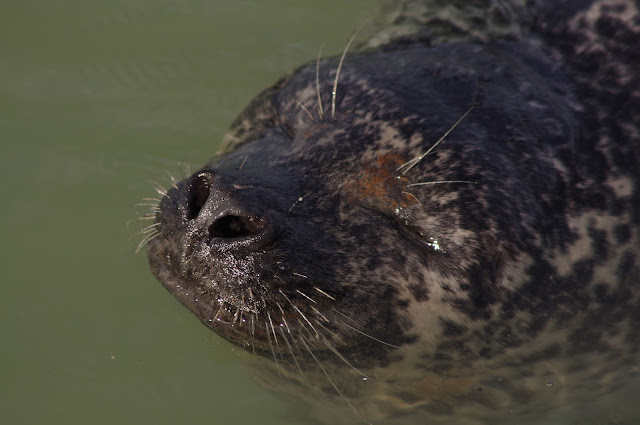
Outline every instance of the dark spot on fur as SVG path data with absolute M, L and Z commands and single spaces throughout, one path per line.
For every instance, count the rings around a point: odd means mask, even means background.
M 535 351 L 525 356 L 522 360 L 524 364 L 530 363 L 532 364 L 554 358 L 561 354 L 562 350 L 562 346 L 557 343 L 553 343 L 541 349 Z
M 614 227 L 614 235 L 618 244 L 624 244 L 628 242 L 631 236 L 631 231 L 629 225 L 625 224 L 620 224 Z
M 597 350 L 605 351 L 608 347 L 602 341 L 603 333 L 600 328 L 591 326 L 597 319 L 592 313 L 585 322 L 585 325 L 577 329 L 570 334 L 568 338 L 568 353 L 575 354 Z
M 452 337 L 459 336 L 465 333 L 467 330 L 465 327 L 455 323 L 448 320 L 442 319 L 441 322 L 443 326 L 443 335 L 448 337 Z
M 600 301 L 603 301 L 607 295 L 608 291 L 608 288 L 606 284 L 596 284 L 593 290 L 595 295 L 596 299 Z
M 421 302 L 427 301 L 429 299 L 429 295 L 428 288 L 421 282 L 409 285 L 408 288 L 416 301 Z
M 636 256 L 630 251 L 626 251 L 622 256 L 617 268 L 616 273 L 618 277 L 618 284 L 622 286 L 626 286 L 628 284 L 633 284 L 638 282 L 634 282 L 630 280 L 634 278 L 632 272 L 635 266 L 636 260 Z M 635 276 L 635 279 L 640 279 L 640 276 Z
M 447 284 L 444 284 L 441 286 L 444 291 L 448 293 L 454 293 L 453 289 Z
M 604 36 L 608 38 L 616 38 L 617 34 L 620 29 L 625 27 L 619 20 L 606 15 L 602 15 L 601 17 L 596 20 L 596 28 L 599 33 Z
M 402 310 L 405 310 L 410 304 L 410 300 L 406 299 L 398 299 L 396 302 L 397 306 Z

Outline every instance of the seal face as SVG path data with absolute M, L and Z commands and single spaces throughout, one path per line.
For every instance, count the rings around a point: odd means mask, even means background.
M 234 124 L 223 153 L 166 193 L 159 206 L 148 251 L 152 271 L 161 283 L 206 325 L 230 341 L 276 362 L 288 378 L 357 412 L 339 416 L 346 423 L 384 419 L 392 423 L 413 423 L 444 415 L 461 424 L 509 421 L 532 423 L 563 414 L 562 406 L 582 405 L 592 398 L 611 408 L 600 395 L 611 387 L 637 390 L 640 340 L 640 147 L 638 78 L 634 73 L 640 22 L 633 3 L 596 2 L 553 23 L 530 24 L 539 33 L 486 41 L 465 40 L 429 46 L 421 42 L 387 44 L 382 48 L 349 55 L 344 64 L 334 57 L 301 67 L 258 96 Z M 599 54 L 608 55 L 606 63 L 592 63 Z M 625 31 L 612 30 L 610 23 L 624 24 Z M 324 416 L 326 423 L 341 423 L 338 418 Z M 598 380 L 598 388 L 586 391 L 585 386 Z M 560 36 L 569 43 L 552 43 Z M 640 418 L 637 407 L 630 417 Z

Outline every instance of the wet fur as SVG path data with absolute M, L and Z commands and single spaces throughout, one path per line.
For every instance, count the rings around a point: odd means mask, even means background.
M 636 6 L 630 2 L 599 1 L 558 10 L 535 4 L 526 9 L 510 8 L 509 31 L 478 37 L 468 30 L 454 43 L 441 43 L 436 33 L 388 39 L 384 47 L 306 64 L 258 96 L 234 124 L 221 154 L 187 180 L 173 183 L 161 201 L 155 222 L 145 230 L 152 270 L 164 286 L 214 331 L 252 352 L 271 359 L 280 368 L 281 380 L 297 383 L 348 410 L 324 421 L 332 423 L 386 419 L 391 424 L 454 417 L 457 424 L 494 422 L 506 417 L 524 423 L 560 417 L 564 409 L 592 402 L 590 420 L 613 420 L 605 394 L 630 383 L 638 388 L 640 329 L 640 93 L 638 43 L 640 24 Z M 248 250 L 213 235 L 214 226 L 225 226 L 211 216 L 227 199 L 260 219 L 245 226 L 261 228 L 261 220 L 277 224 L 277 237 L 261 248 Z

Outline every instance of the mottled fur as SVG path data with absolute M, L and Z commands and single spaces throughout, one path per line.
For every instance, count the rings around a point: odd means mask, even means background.
M 157 230 L 148 247 L 152 269 L 159 280 L 209 327 L 234 342 L 276 361 L 288 381 L 297 382 L 348 409 L 324 420 L 329 423 L 382 420 L 397 424 L 443 418 L 457 423 L 540 423 L 544 420 L 579 421 L 578 406 L 591 405 L 585 417 L 595 422 L 640 419 L 640 410 L 623 399 L 640 387 L 637 376 L 640 360 L 640 17 L 633 1 L 572 1 L 557 9 L 542 2 L 481 2 L 471 9 L 453 1 L 447 14 L 434 13 L 437 21 L 454 15 L 447 25 L 397 32 L 398 19 L 389 23 L 343 63 L 335 95 L 339 58 L 329 58 L 301 67 L 258 96 L 233 125 L 221 155 L 169 191 L 160 205 Z M 429 2 L 409 1 L 395 13 L 397 17 L 413 10 L 414 22 L 431 23 L 432 9 L 415 7 Z M 447 40 L 445 28 L 457 28 Z

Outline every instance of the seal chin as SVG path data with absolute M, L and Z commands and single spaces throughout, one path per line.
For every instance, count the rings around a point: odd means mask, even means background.
M 251 322 L 256 316 L 257 312 L 249 308 L 247 304 L 234 303 L 234 297 L 226 297 L 216 290 L 216 285 L 201 285 L 197 286 L 190 283 L 185 283 L 185 278 L 176 275 L 177 268 L 172 267 L 170 252 L 166 247 L 166 241 L 159 240 L 149 244 L 147 250 L 151 271 L 158 281 L 182 304 L 199 318 L 205 325 L 231 342 L 245 348 L 251 346 L 254 351 L 265 352 L 269 349 L 269 341 L 264 329 L 255 329 Z
M 166 247 L 166 241 L 162 241 L 158 240 L 148 245 L 147 252 L 151 271 L 158 281 L 176 298 L 186 307 L 200 317 L 204 306 L 199 301 L 198 295 L 195 290 L 189 289 L 170 266 L 172 263 L 170 255 Z

